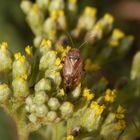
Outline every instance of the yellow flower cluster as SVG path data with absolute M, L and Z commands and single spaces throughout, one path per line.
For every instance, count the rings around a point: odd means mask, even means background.
M 25 56 L 23 54 L 22 56 L 20 52 L 19 52 L 14 55 L 16 60 L 20 61 L 21 63 L 25 63 Z
M 101 67 L 97 64 L 92 63 L 90 59 L 87 59 L 85 62 L 85 67 L 84 67 L 87 72 L 97 71 L 101 69 Z
M 126 116 L 124 115 L 125 109 L 121 106 L 119 105 L 118 109 L 117 107 L 117 113 L 116 111 L 115 117 L 118 119 L 122 119 Z
M 95 110 L 97 116 L 100 116 L 104 110 L 105 109 L 105 105 L 99 105 L 97 102 L 93 101 L 92 101 L 90 105 L 90 108 Z
M 87 6 L 84 11 L 84 14 L 91 16 L 95 16 L 97 12 L 97 9 L 92 7 Z
M 32 48 L 31 46 L 27 46 L 25 49 L 25 51 L 28 56 L 32 56 L 33 55 Z
M 64 11 L 62 10 L 55 10 L 51 12 L 51 18 L 54 20 L 58 19 L 60 16 L 64 16 Z
M 41 41 L 41 45 L 39 46 L 44 47 L 48 46 L 46 47 L 50 48 L 52 47 L 52 42 L 49 40 L 44 39 Z
M 107 89 L 105 92 L 104 100 L 109 103 L 113 103 L 115 101 L 116 97 L 116 90 L 114 89 L 115 90 Z
M 67 140 L 74 140 L 74 136 L 70 135 L 68 135 L 66 139 Z
M 123 120 L 118 120 L 118 122 L 116 124 L 116 130 L 123 130 L 126 126 L 126 122 Z
M 8 43 L 6 42 L 2 42 L 2 44 L 0 44 L 0 48 L 5 49 L 9 48 L 8 47 Z
M 94 94 L 87 88 L 86 87 L 83 91 L 83 97 L 88 101 L 92 100 L 94 98 Z

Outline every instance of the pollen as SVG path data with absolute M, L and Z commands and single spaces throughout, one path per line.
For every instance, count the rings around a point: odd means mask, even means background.
M 114 18 L 111 14 L 107 13 L 104 15 L 104 19 L 108 21 L 108 22 L 112 24 L 114 22 Z
M 126 122 L 123 120 L 119 120 L 116 124 L 116 130 L 123 130 L 126 126 Z
M 55 20 L 57 20 L 59 17 L 64 15 L 64 11 L 62 10 L 55 10 L 51 12 L 51 18 Z
M 77 1 L 78 0 L 69 0 L 69 3 L 75 4 Z
M 109 103 L 113 103 L 115 101 L 116 97 L 116 90 L 115 89 L 113 90 L 107 89 L 105 92 L 105 98 L 104 96 L 105 101 Z
M 1 43 L 0 48 L 5 49 L 9 48 L 8 47 L 8 43 L 6 42 L 2 42 L 2 45 Z
M 32 8 L 33 12 L 38 13 L 39 9 L 38 5 L 37 4 L 33 4 Z
M 21 63 L 25 63 L 25 56 L 23 54 L 23 57 L 19 51 L 18 53 L 17 53 L 14 55 L 16 60 L 20 61 Z
M 92 93 L 91 92 L 88 88 L 85 88 L 83 92 L 83 97 L 88 101 L 92 100 L 94 98 L 94 94 Z
M 92 7 L 87 6 L 85 9 L 84 13 L 87 15 L 91 16 L 95 16 L 97 12 L 97 9 Z
M 49 40 L 43 39 L 41 42 L 41 47 L 45 47 L 46 46 L 50 48 L 52 47 L 52 42 Z
M 65 94 L 63 87 L 62 90 L 61 88 L 59 92 L 58 95 L 62 96 L 66 95 Z
M 25 49 L 25 51 L 28 56 L 32 56 L 33 55 L 32 48 L 33 47 L 27 46 Z
M 67 140 L 74 140 L 74 136 L 70 135 L 68 135 L 66 139 Z
M 102 114 L 103 110 L 104 112 L 105 106 L 106 105 L 99 105 L 97 102 L 93 101 L 92 101 L 90 105 L 90 108 L 95 110 L 97 116 L 100 116 L 98 115 Z

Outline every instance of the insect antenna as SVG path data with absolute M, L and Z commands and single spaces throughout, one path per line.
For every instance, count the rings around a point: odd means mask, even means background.
M 91 38 L 95 38 L 94 39 L 96 38 L 96 34 L 91 34 L 91 36 L 78 47 L 79 49 L 90 41 Z
M 72 38 L 69 32 L 65 31 L 65 32 L 67 36 L 70 40 L 72 47 L 74 47 L 75 46 Z

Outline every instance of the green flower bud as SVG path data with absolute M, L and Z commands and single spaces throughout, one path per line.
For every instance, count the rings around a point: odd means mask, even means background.
M 21 5 L 20 6 L 24 13 L 27 14 L 28 14 L 28 13 L 30 10 L 32 6 L 32 3 L 31 2 L 27 0 L 23 0 L 22 2 L 21 0 Z
M 35 113 L 36 111 L 36 104 L 31 104 L 29 107 L 29 112 L 31 113 Z
M 33 4 L 30 10 L 27 14 L 27 21 L 31 28 L 34 34 L 37 35 L 41 34 L 42 30 L 42 25 L 44 21 L 44 16 L 40 9 L 39 8 L 37 4 Z
M 45 10 L 47 10 L 50 0 L 37 0 L 37 3 L 40 9 Z
M 80 95 L 81 91 L 81 84 L 79 84 L 72 92 L 72 94 L 73 98 L 77 99 Z
M 56 22 L 50 17 L 51 18 L 47 18 L 44 22 L 43 27 L 43 31 L 44 31 L 48 38 L 48 39 L 53 40 L 55 39 L 56 32 L 57 26 L 56 27 Z
M 33 103 L 33 97 L 32 96 L 28 96 L 25 101 L 26 105 L 32 105 Z
M 50 70 L 46 70 L 45 75 L 46 78 L 51 78 L 56 85 L 59 86 L 61 84 L 62 80 L 62 78 L 60 72 L 54 71 L 56 70 L 52 70 L 48 69 Z
M 45 103 L 48 99 L 48 97 L 44 91 L 38 91 L 40 92 L 36 92 L 35 95 L 34 99 L 33 100 L 35 104 L 40 105 Z
M 22 74 L 22 78 L 23 76 L 25 80 L 26 80 L 28 76 L 29 76 L 31 72 L 31 68 L 24 55 L 23 57 L 20 53 L 16 53 L 15 55 L 15 59 L 13 63 L 13 64 L 12 68 L 13 66 L 12 72 L 13 78 L 20 77 L 21 77 Z
M 40 117 L 44 117 L 48 112 L 48 109 L 46 105 L 44 104 L 40 105 L 37 105 L 36 108 L 36 113 L 35 111 L 36 116 Z
M 39 66 L 40 70 L 44 70 L 53 66 L 55 62 L 56 58 L 56 52 L 54 51 L 49 51 L 48 53 L 42 56 L 40 62 Z
M 6 101 L 11 93 L 11 91 L 9 87 L 7 86 L 9 85 L 4 84 L 0 84 L 0 103 L 2 103 Z
M 140 78 L 140 64 L 139 66 L 140 62 L 140 51 L 138 51 L 134 57 L 132 66 L 131 75 L 131 79 L 134 80 L 138 78 Z
M 49 106 L 51 110 L 57 110 L 60 106 L 59 100 L 56 98 L 50 98 L 48 102 L 48 106 Z
M 61 114 L 63 118 L 67 118 L 71 116 L 74 110 L 74 107 L 72 103 L 68 102 L 64 102 L 60 107 Z
M 3 42 L 0 46 L 0 72 L 6 72 L 10 70 L 11 70 L 12 66 L 12 60 L 11 55 L 8 49 L 7 50 L 8 46 L 6 42 Z
M 39 47 L 43 37 L 41 36 L 43 35 L 39 35 L 35 36 L 35 37 L 33 41 L 34 46 L 37 48 Z
M 51 122 L 55 121 L 55 120 L 57 117 L 57 113 L 54 111 L 49 111 L 47 114 L 47 118 L 46 116 L 47 120 L 47 121 Z
M 103 125 L 102 124 L 101 132 L 102 138 L 103 136 L 105 140 L 111 139 L 112 140 L 116 140 L 121 133 L 125 126 L 125 124 L 124 120 L 117 121 L 121 123 L 117 123 L 116 121 L 115 114 L 114 113 L 110 113 L 107 117 Z
M 41 91 L 50 91 L 51 89 L 51 84 L 50 80 L 44 78 L 40 80 L 35 86 L 35 90 L 36 92 Z
M 28 118 L 29 118 L 29 119 L 32 123 L 36 123 L 37 122 L 37 118 L 35 114 L 30 114 Z
M 51 11 L 64 9 L 64 1 L 63 0 L 59 0 L 55 1 L 57 0 L 52 0 L 50 4 L 49 9 Z
M 18 98 L 22 97 L 26 97 L 29 93 L 29 86 L 27 81 L 22 78 L 17 78 L 13 80 L 12 85 L 14 93 L 14 96 Z

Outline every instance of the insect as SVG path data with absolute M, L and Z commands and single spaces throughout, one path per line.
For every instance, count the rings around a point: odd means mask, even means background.
M 80 54 L 80 53 L 79 49 L 75 48 L 72 48 L 64 59 L 63 63 L 64 63 L 63 69 L 63 73 L 64 81 L 67 87 L 74 86 L 75 86 L 80 82 L 82 74 L 83 68 L 83 60 Z

